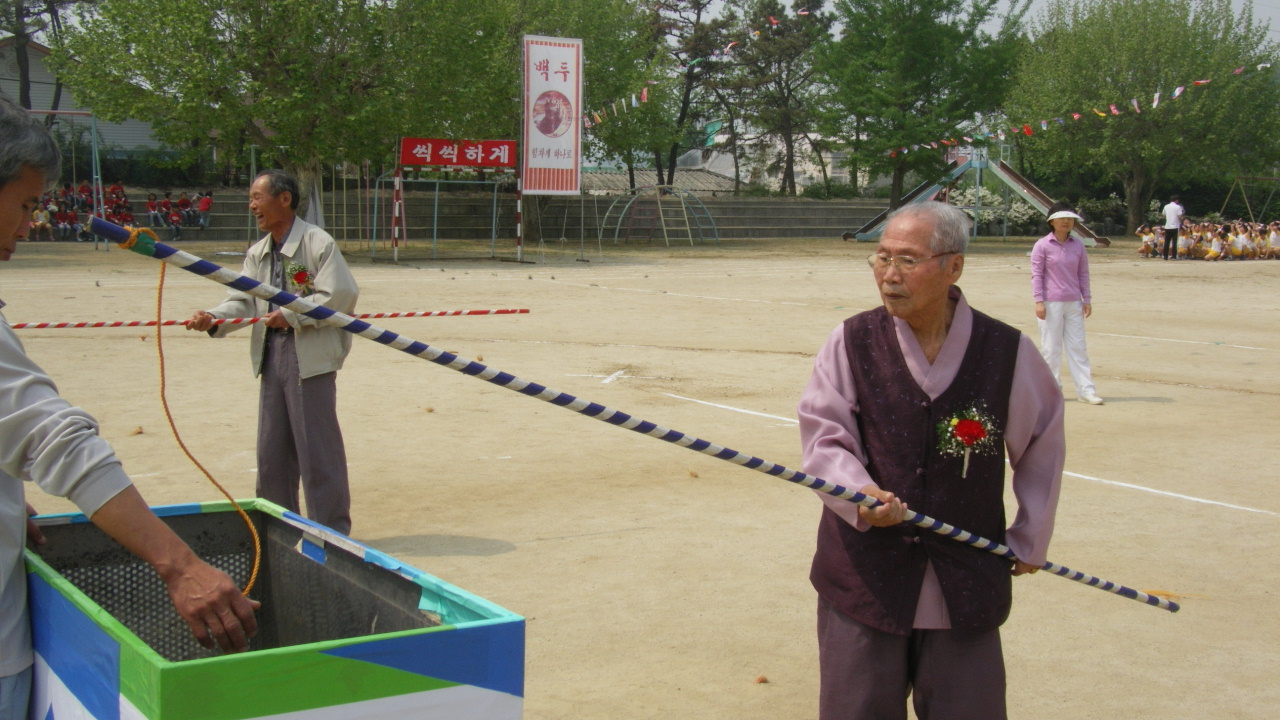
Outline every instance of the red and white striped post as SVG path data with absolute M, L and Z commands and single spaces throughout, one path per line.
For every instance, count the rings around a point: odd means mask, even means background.
M 393 207 L 391 223 L 393 254 L 393 261 L 398 261 L 398 247 L 403 236 L 404 218 L 403 196 L 402 189 L 402 177 L 403 169 L 397 165 L 394 175 L 393 186 Z
M 516 171 L 516 236 L 517 262 L 522 262 L 522 252 L 523 248 L 522 241 L 522 201 L 523 179 L 518 165 Z

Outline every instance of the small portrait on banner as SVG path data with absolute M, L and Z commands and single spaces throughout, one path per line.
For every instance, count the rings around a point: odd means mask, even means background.
M 566 96 L 559 92 L 553 90 L 544 92 L 535 100 L 532 113 L 534 125 L 542 134 L 553 138 L 560 137 L 572 126 L 574 115 L 572 103 Z

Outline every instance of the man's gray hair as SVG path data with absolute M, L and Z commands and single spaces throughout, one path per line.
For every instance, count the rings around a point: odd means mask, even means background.
M 23 108 L 6 95 L 0 93 L 0 188 L 17 180 L 25 168 L 30 168 L 42 174 L 47 189 L 54 186 L 61 177 L 61 152 L 54 139 L 38 120 L 34 118 Z
M 272 197 L 277 197 L 281 192 L 291 192 L 291 208 L 296 211 L 300 201 L 298 185 L 292 175 L 281 169 L 270 169 L 260 173 L 255 180 L 264 177 L 268 178 L 268 189 Z
M 929 223 L 933 230 L 929 242 L 930 250 L 932 254 L 950 253 L 965 254 L 967 248 L 972 222 L 966 213 L 960 209 L 942 202 L 926 201 L 902 206 L 890 213 L 886 220 L 885 227 L 897 218 L 918 220 Z

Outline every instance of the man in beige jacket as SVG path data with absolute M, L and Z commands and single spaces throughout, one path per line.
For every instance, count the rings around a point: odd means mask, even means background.
M 197 311 L 186 326 L 221 338 L 244 324 L 214 324 L 214 319 L 264 316 L 264 320 L 252 325 L 251 360 L 255 374 L 261 378 L 257 449 L 258 465 L 257 495 L 299 513 L 299 477 L 309 518 L 344 534 L 351 532 L 350 499 L 345 451 L 336 412 L 336 375 L 351 348 L 351 334 L 234 289 L 224 303 L 207 311 Z M 250 187 L 250 209 L 265 236 L 248 250 L 242 272 L 246 276 L 342 313 L 353 313 L 359 290 L 341 253 L 329 233 L 296 217 L 298 190 L 296 181 L 282 170 L 269 170 L 258 176 Z

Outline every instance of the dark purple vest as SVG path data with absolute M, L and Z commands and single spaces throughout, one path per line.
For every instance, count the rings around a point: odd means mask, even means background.
M 974 310 L 972 334 L 958 373 L 949 387 L 934 401 L 914 382 L 899 346 L 892 318 L 883 307 L 851 317 L 845 324 L 845 341 L 860 408 L 855 419 L 867 456 L 867 471 L 879 486 L 896 494 L 915 511 L 984 537 L 1004 543 L 1004 431 L 1020 337 L 1019 331 Z M 860 532 L 824 506 L 810 579 L 820 596 L 857 621 L 889 633 L 910 635 L 927 562 L 931 559 L 945 599 L 953 630 L 967 634 L 985 632 L 1000 626 L 1008 616 L 1011 600 L 1010 561 L 908 524 Z M 977 405 L 993 421 L 994 452 L 970 454 L 967 476 L 962 479 L 963 457 L 947 455 L 939 450 L 938 425 Z

